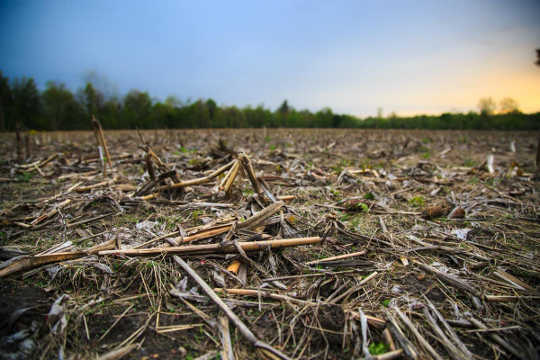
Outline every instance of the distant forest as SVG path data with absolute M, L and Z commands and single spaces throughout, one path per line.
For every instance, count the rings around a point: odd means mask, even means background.
M 362 118 L 344 114 L 336 114 L 329 107 L 316 112 L 306 110 L 297 110 L 285 101 L 273 111 L 262 106 L 239 108 L 235 106 L 220 106 L 212 99 L 183 102 L 172 96 L 163 101 L 154 100 L 147 92 L 132 90 L 122 97 L 106 95 L 90 82 L 74 93 L 63 84 L 52 82 L 47 82 L 45 90 L 39 91 L 33 78 L 8 79 L 0 73 L 0 131 L 14 131 L 18 125 L 21 129 L 34 130 L 82 130 L 91 128 L 90 118 L 93 114 L 99 119 L 105 129 L 127 129 L 182 128 L 245 128 L 278 127 L 301 128 L 357 128 L 410 129 L 487 129 L 510 130 L 540 130 L 540 113 L 528 114 L 521 113 L 515 101 L 508 98 L 502 100 L 498 106 L 492 98 L 486 98 L 479 100 L 479 112 L 457 113 L 444 113 L 440 115 L 421 115 L 405 117 L 392 113 L 386 116 L 379 110 L 377 116 Z

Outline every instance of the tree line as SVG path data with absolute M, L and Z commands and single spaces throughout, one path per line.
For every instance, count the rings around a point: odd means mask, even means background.
M 106 129 L 125 129 L 182 128 L 242 128 L 279 127 L 302 128 L 342 128 L 467 129 L 540 130 L 540 113 L 528 114 L 520 112 L 515 101 L 508 98 L 502 100 L 498 110 L 494 100 L 490 98 L 480 99 L 478 112 L 458 113 L 445 113 L 438 115 L 397 116 L 394 112 L 384 117 L 380 109 L 376 116 L 361 119 L 352 115 L 334 113 L 329 107 L 316 112 L 306 110 L 298 110 L 288 104 L 286 100 L 274 111 L 261 105 L 254 107 L 219 106 L 213 99 L 200 99 L 195 101 L 183 102 L 173 96 L 169 96 L 163 101 L 154 100 L 147 91 L 132 90 L 122 97 L 106 95 L 89 81 L 74 93 L 63 84 L 51 81 L 47 83 L 44 91 L 39 91 L 33 78 L 8 79 L 0 72 L 0 131 L 14 131 L 18 125 L 21 129 L 44 130 L 82 130 L 91 128 L 90 118 L 94 114 Z

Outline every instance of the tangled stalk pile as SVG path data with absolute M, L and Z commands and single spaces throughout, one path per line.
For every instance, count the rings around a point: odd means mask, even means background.
M 0 309 L 0 359 L 49 358 L 85 358 L 288 359 L 476 359 L 510 358 L 535 359 L 540 348 L 538 243 L 540 236 L 538 181 L 535 177 L 536 138 L 531 134 L 461 132 L 307 130 L 214 130 L 131 132 L 104 132 L 95 120 L 95 132 L 33 134 L 24 162 L 16 162 L 14 136 L 2 133 L 1 194 Z

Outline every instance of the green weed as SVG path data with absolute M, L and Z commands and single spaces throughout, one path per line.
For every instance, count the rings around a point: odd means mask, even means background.
M 364 199 L 369 200 L 375 200 L 375 197 L 373 193 L 369 192 L 364 195 Z
M 25 182 L 29 182 L 31 178 L 32 180 L 33 174 L 29 172 L 23 172 L 22 174 L 18 174 L 16 178 L 18 181 Z
M 342 195 L 342 194 L 339 190 L 332 188 L 331 187 L 330 191 L 332 194 L 333 195 L 337 198 L 341 199 Z
M 473 167 L 477 166 L 477 162 L 469 158 L 466 158 L 463 163 L 464 166 L 467 167 Z
M 198 222 L 200 217 L 203 213 L 201 210 L 194 210 L 192 213 L 192 217 L 195 222 Z
M 425 201 L 423 197 L 421 196 L 416 196 L 409 199 L 409 204 L 414 207 L 422 207 L 425 203 Z
M 389 351 L 389 349 L 388 347 L 385 343 L 381 342 L 372 342 L 368 347 L 368 349 L 371 355 L 378 355 L 383 354 Z
M 355 209 L 360 210 L 360 211 L 365 213 L 369 212 L 369 208 L 367 204 L 361 202 L 357 202 L 359 203 L 355 204 Z
M 248 197 L 254 194 L 254 190 L 250 188 L 247 188 L 242 191 L 244 197 Z
M 124 223 L 122 224 L 131 223 L 136 223 L 140 220 L 139 219 L 136 215 L 132 214 L 125 214 L 125 215 L 121 217 L 118 219 L 119 223 Z

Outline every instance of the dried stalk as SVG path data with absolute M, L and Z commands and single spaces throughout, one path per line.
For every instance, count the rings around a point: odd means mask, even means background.
M 154 181 L 156 180 L 156 177 L 154 169 L 152 162 L 152 157 L 148 151 L 145 157 L 145 160 L 147 171 L 149 175 L 151 180 Z
M 365 314 L 364 315 L 366 318 L 369 325 L 376 327 L 381 329 L 385 327 L 386 323 L 386 321 L 382 319 L 372 316 Z M 353 319 L 357 319 L 357 321 L 361 317 L 359 313 L 354 311 L 348 311 L 351 315 Z M 340 305 L 335 305 L 338 306 Z
M 404 351 L 401 349 L 396 350 L 392 351 L 379 355 L 373 357 L 374 360 L 390 360 L 398 358 L 402 355 Z
M 219 188 L 223 191 L 227 193 L 228 193 L 232 185 L 232 184 L 237 176 L 240 166 L 239 160 L 238 161 L 237 159 L 231 167 L 229 171 L 223 179 L 221 183 Z
M 211 229 L 203 230 L 195 234 L 178 239 L 181 242 L 185 243 L 203 239 L 205 239 L 219 235 L 225 233 L 230 230 L 232 226 L 231 224 L 221 226 L 217 227 Z
M 2 278 L 15 273 L 28 270 L 39 266 L 63 261 L 70 260 L 82 257 L 88 254 L 85 252 L 69 252 L 29 257 L 22 258 L 11 264 L 5 268 L 0 270 L 0 278 Z
M 139 344 L 130 344 L 125 346 L 115 349 L 104 354 L 99 357 L 98 360 L 116 360 L 121 358 L 129 354 L 130 352 L 139 347 Z
M 254 189 L 255 193 L 262 197 L 263 193 L 263 192 L 257 178 L 250 159 L 248 158 L 246 154 L 242 154 L 239 158 L 246 173 Z
M 395 351 L 396 349 L 396 347 L 394 341 L 390 332 L 388 328 L 386 328 L 382 333 L 384 339 L 386 343 L 391 351 Z
M 453 329 L 444 318 L 442 315 L 424 294 L 424 298 L 426 301 L 430 310 L 436 315 L 437 319 L 441 322 L 443 326 L 450 338 L 463 354 L 465 358 L 472 358 L 473 355 L 471 354 L 463 342 L 462 342 Z
M 257 297 L 271 298 L 277 300 L 295 303 L 297 303 L 302 305 L 315 306 L 322 304 L 327 304 L 322 302 L 315 302 L 303 300 L 292 297 L 285 295 L 274 293 L 269 292 L 264 290 L 244 289 L 240 288 L 214 288 L 214 291 L 219 292 L 224 292 L 228 294 L 237 295 Z
M 389 321 L 388 328 L 396 340 L 401 346 L 404 351 L 404 355 L 409 359 L 415 360 L 418 359 L 418 352 L 414 346 L 406 336 L 405 336 L 398 323 L 397 320 L 390 311 L 386 311 L 386 315 Z
M 203 279 L 183 260 L 179 256 L 174 256 L 174 260 L 197 282 L 202 289 L 219 307 L 235 325 L 244 337 L 254 346 L 268 351 L 282 359 L 289 360 L 290 358 L 271 346 L 259 340 L 234 312 L 230 309 Z
M 477 297 L 481 297 L 481 293 L 474 288 L 470 285 L 466 283 L 462 280 L 455 277 L 451 275 L 446 274 L 430 266 L 415 260 L 412 261 L 423 269 L 435 275 L 440 279 L 445 282 L 461 290 L 463 290 Z
M 51 210 L 48 212 L 38 217 L 30 223 L 31 227 L 36 225 L 42 221 L 53 216 L 58 213 L 59 210 L 65 207 L 71 203 L 71 199 L 66 199 L 66 200 L 60 203 Z
M 244 221 L 237 224 L 237 229 L 248 229 L 253 228 L 259 226 L 262 222 L 275 213 L 284 206 L 284 202 L 280 201 L 279 202 L 273 203 L 252 216 Z
M 80 192 L 85 192 L 97 188 L 114 184 L 114 181 L 115 183 L 117 179 L 116 178 L 114 179 L 103 181 L 102 182 L 86 186 L 78 187 L 73 191 Z
M 456 360 L 468 359 L 472 359 L 472 356 L 467 356 L 459 349 L 447 338 L 445 333 L 439 326 L 436 321 L 430 313 L 426 306 L 423 310 L 425 317 L 435 333 L 439 342 L 445 347 L 449 355 Z
M 209 181 L 218 176 L 225 171 L 231 167 L 232 167 L 235 161 L 232 161 L 218 169 L 205 177 L 194 179 L 182 181 L 180 182 L 162 186 L 157 188 L 158 193 L 167 190 L 189 186 L 197 185 L 209 182 Z M 156 193 L 151 195 L 158 195 Z
M 496 342 L 515 356 L 520 359 L 524 359 L 525 357 L 523 354 L 518 351 L 515 347 L 511 345 L 501 337 L 499 335 L 495 334 L 488 333 L 489 336 Z M 472 322 L 477 328 L 485 330 L 488 329 L 482 322 L 476 319 L 471 316 L 471 317 L 468 318 L 470 322 Z
M 368 276 L 360 281 L 360 283 L 354 287 L 350 288 L 341 294 L 337 296 L 330 301 L 331 303 L 335 304 L 339 301 L 347 297 L 355 292 L 360 290 L 363 286 L 365 284 L 375 277 L 378 273 L 374 272 Z
M 419 342 L 431 355 L 434 359 L 439 360 L 443 360 L 443 359 L 419 332 L 410 319 L 395 306 L 394 305 L 393 309 L 397 314 L 403 322 L 415 336 Z
M 338 260 L 364 255 L 367 253 L 367 250 L 363 250 L 361 251 L 347 254 L 329 257 L 308 262 L 305 263 L 305 265 L 311 265 L 316 264 Z
M 92 116 L 92 123 L 95 129 L 96 136 L 98 139 L 98 144 L 100 144 L 103 148 L 105 152 L 106 160 L 106 161 L 112 171 L 113 166 L 112 163 L 112 159 L 105 139 L 103 130 L 101 125 L 98 119 L 93 115 Z M 104 167 L 104 176 L 106 172 L 105 168 Z
M 106 249 L 111 249 L 116 247 L 116 240 L 113 239 L 105 243 L 97 245 L 84 251 L 79 251 L 59 253 L 35 256 L 27 257 L 22 258 L 11 264 L 5 268 L 0 270 L 0 278 L 2 278 L 15 273 L 28 270 L 43 265 L 75 259 L 99 252 Z
M 219 314 L 218 319 L 218 327 L 220 335 L 221 342 L 223 347 L 222 356 L 222 360 L 233 360 L 235 359 L 233 351 L 231 339 L 229 329 L 229 319 L 227 316 Z
M 99 255 L 114 255 L 137 256 L 145 256 L 163 254 L 191 254 L 195 255 L 215 253 L 237 253 L 236 247 L 232 244 L 225 245 L 217 244 L 207 244 L 205 245 L 189 245 L 176 247 L 139 249 L 107 250 L 99 252 Z M 273 240 L 246 242 L 238 242 L 244 251 L 256 251 L 266 249 L 267 247 L 276 248 L 313 244 L 322 242 L 320 237 L 310 237 L 306 238 L 300 238 Z

